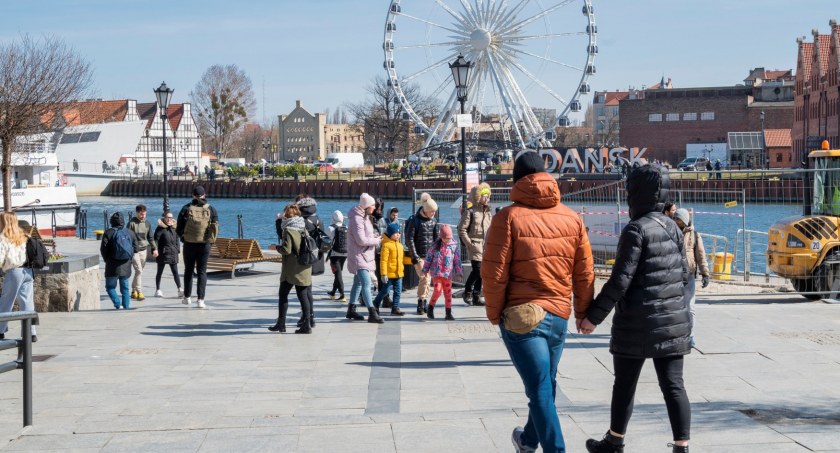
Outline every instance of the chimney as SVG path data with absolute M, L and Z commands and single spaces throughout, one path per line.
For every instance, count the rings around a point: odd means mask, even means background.
M 302 101 L 298 100 L 296 100 L 296 108 L 301 108 L 302 106 Z

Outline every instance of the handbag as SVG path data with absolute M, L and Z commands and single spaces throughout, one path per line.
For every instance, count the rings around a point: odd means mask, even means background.
M 532 302 L 527 303 L 507 308 L 503 312 L 504 327 L 505 329 L 518 334 L 526 334 L 530 332 L 542 322 L 547 312 L 539 305 Z

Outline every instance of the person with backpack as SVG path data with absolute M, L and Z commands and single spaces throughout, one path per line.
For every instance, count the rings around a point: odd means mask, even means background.
M 346 318 L 353 320 L 364 320 L 364 317 L 356 312 L 356 303 L 360 296 L 368 309 L 369 315 L 368 323 L 384 323 L 372 304 L 372 292 L 371 287 L 372 279 L 371 272 L 375 272 L 375 248 L 380 239 L 375 234 L 372 224 L 369 219 L 375 207 L 375 200 L 368 193 L 363 193 L 360 197 L 360 201 L 358 205 L 352 208 L 348 214 L 348 269 L 354 276 Z
M 305 194 L 299 194 L 296 198 L 296 203 L 300 209 L 302 217 L 305 223 L 307 232 L 318 241 L 320 240 L 322 235 L 326 236 L 322 222 L 317 214 L 317 201 Z M 312 265 L 312 275 L 321 275 L 325 272 L 324 253 L 319 252 L 318 260 Z M 318 243 L 319 248 L 324 244 Z
M 12 211 L 0 212 L 0 268 L 5 273 L 0 294 L 0 312 L 4 313 L 11 312 L 15 301 L 19 302 L 20 311 L 35 311 L 33 290 L 34 279 L 32 266 L 28 266 L 27 246 L 29 241 L 24 231 L 19 227 L 17 217 Z M 8 328 L 8 322 L 0 322 L 0 339 L 4 339 Z M 31 328 L 32 341 L 37 342 L 36 329 L 33 324 Z
M 183 253 L 185 265 L 184 280 L 184 296 L 181 303 L 187 306 L 191 306 L 192 283 L 193 275 L 197 274 L 197 308 L 205 308 L 205 301 L 207 276 L 206 269 L 211 248 L 218 234 L 218 215 L 216 209 L 206 201 L 206 193 L 203 186 L 197 185 L 193 189 L 191 202 L 182 207 L 176 222 L 176 233 L 183 244 Z
M 152 228 L 150 222 L 146 219 L 147 215 L 147 209 L 145 205 L 140 204 L 135 207 L 136 215 L 129 222 L 128 228 L 136 234 L 139 250 L 135 253 L 132 259 L 132 264 L 134 275 L 131 286 L 131 297 L 139 301 L 146 299 L 142 292 L 142 276 L 148 255 L 147 249 L 150 249 L 153 257 L 157 257 L 158 254 L 156 242 L 152 233 Z
M 312 240 L 308 235 L 299 207 L 295 204 L 289 204 L 284 210 L 281 228 L 282 236 L 282 244 L 276 247 L 283 257 L 278 300 L 278 318 L 274 326 L 267 328 L 271 332 L 285 333 L 286 329 L 285 324 L 288 307 L 288 295 L 294 286 L 301 307 L 303 321 L 295 332 L 297 334 L 310 334 L 312 330 L 310 319 L 312 303 L 311 289 L 312 277 L 311 254 L 315 250 L 303 250 L 304 243 L 308 240 Z
M 105 283 L 106 291 L 116 309 L 130 309 L 129 279 L 132 271 L 132 259 L 138 248 L 136 236 L 133 231 L 125 227 L 125 222 L 122 213 L 116 211 L 110 218 L 109 222 L 112 227 L 105 231 L 101 239 L 100 252 L 105 262 Z M 119 282 L 121 299 L 117 294 L 116 287 Z
M 347 256 L 347 229 L 344 225 L 344 217 L 340 210 L 336 210 L 332 215 L 332 221 L 328 233 L 330 237 L 331 247 L 328 257 L 331 269 L 334 275 L 332 290 L 328 292 L 330 299 L 337 299 L 342 302 L 346 302 L 343 278 L 343 271 Z M 338 292 L 338 297 L 335 296 Z
M 488 183 L 482 183 L 472 188 L 471 192 L 472 206 L 463 213 L 457 227 L 458 236 L 467 253 L 467 256 L 471 263 L 471 271 L 465 283 L 463 296 L 464 302 L 468 305 L 485 306 L 482 294 L 481 263 L 483 256 L 485 237 L 492 221 L 493 211 L 489 205 L 491 194 L 491 189 Z
M 417 212 L 407 219 L 405 229 L 405 243 L 419 279 L 417 290 L 417 314 L 421 315 L 427 312 L 426 307 L 430 290 L 430 277 L 422 271 L 425 257 L 429 249 L 438 238 L 438 229 L 435 217 L 438 208 L 437 204 L 428 193 L 422 193 L 420 200 L 421 205 Z
M 178 297 L 183 298 L 184 293 L 181 286 L 181 282 L 177 265 L 179 261 L 180 249 L 180 242 L 176 233 L 176 226 L 174 217 L 172 211 L 167 211 L 157 223 L 157 227 L 154 233 L 154 238 L 158 247 L 158 253 L 156 258 L 157 268 L 155 279 L 156 288 L 155 297 L 164 297 L 160 287 L 161 278 L 164 271 L 167 266 L 170 268 L 178 291 Z

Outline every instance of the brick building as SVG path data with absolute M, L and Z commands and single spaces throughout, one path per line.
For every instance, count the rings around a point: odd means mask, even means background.
M 622 99 L 619 104 L 620 116 L 620 145 L 627 147 L 648 147 L 648 158 L 661 160 L 675 165 L 686 156 L 686 145 L 691 144 L 719 145 L 727 142 L 728 132 L 760 131 L 764 129 L 790 129 L 793 121 L 793 77 L 790 71 L 765 71 L 763 67 L 751 71 L 744 85 L 720 87 L 664 88 L 646 89 L 643 97 Z M 761 162 L 764 167 L 767 163 L 766 153 L 754 157 L 750 162 Z M 745 164 L 735 161 L 737 157 L 729 156 L 730 165 Z M 761 112 L 765 112 L 763 125 L 761 119 Z
M 800 161 L 804 161 L 808 152 L 818 147 L 821 139 L 827 139 L 832 148 L 840 148 L 840 83 L 837 76 L 840 71 L 840 27 L 834 19 L 829 24 L 832 32 L 827 35 L 819 34 L 818 30 L 813 31 L 814 42 L 805 42 L 803 38 L 797 39 L 798 44 L 797 72 L 795 88 L 795 115 L 792 133 L 793 153 Z

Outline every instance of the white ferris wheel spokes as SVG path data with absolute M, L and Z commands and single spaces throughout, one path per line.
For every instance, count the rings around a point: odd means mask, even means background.
M 588 78 L 595 74 L 594 60 L 597 53 L 595 16 L 591 0 L 419 0 L 404 4 L 399 0 L 391 0 L 386 19 L 383 45 L 388 82 L 418 132 L 427 134 L 425 147 L 450 141 L 456 132 L 454 117 L 461 111 L 447 65 L 460 54 L 474 64 L 467 93 L 467 107 L 473 118 L 472 138 L 492 136 L 518 147 L 535 146 L 551 146 L 555 128 L 571 125 L 570 114 L 582 111 L 580 97 L 590 93 Z M 402 89 L 408 84 L 414 84 L 440 102 L 441 109 L 435 117 L 425 117 L 414 109 Z

